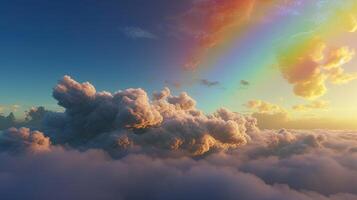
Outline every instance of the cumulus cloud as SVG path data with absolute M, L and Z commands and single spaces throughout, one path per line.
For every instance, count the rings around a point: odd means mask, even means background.
M 323 58 L 322 51 L 325 47 L 325 44 L 320 41 L 316 39 L 316 40 L 293 44 L 289 47 L 295 49 L 294 54 L 288 53 L 290 52 L 282 51 L 278 56 L 278 62 L 279 68 L 284 77 L 290 83 L 294 85 L 294 92 L 296 95 L 308 98 L 312 98 L 317 96 L 321 96 L 327 90 L 324 84 L 326 77 L 320 73 L 320 71 L 318 62 Z
M 15 104 L 11 105 L 0 105 L 0 130 L 3 130 L 11 127 L 16 126 L 19 124 L 19 120 L 18 122 L 15 117 L 14 112 L 15 112 L 22 106 Z M 3 112 L 7 112 L 9 114 L 4 115 Z
M 11 128 L 2 132 L 0 135 L 0 147 L 1 151 L 7 151 L 16 153 L 21 152 L 34 152 L 32 153 L 43 151 L 49 151 L 49 150 L 51 143 L 49 138 L 45 136 L 42 132 L 36 131 L 30 131 L 30 129 L 26 128 Z
M 330 39 L 335 36 L 345 35 L 349 32 L 354 32 L 356 27 L 355 12 L 357 5 L 355 1 L 347 1 L 342 3 L 338 3 L 333 1 L 327 2 L 319 3 L 316 13 L 324 13 L 322 14 L 317 14 L 317 18 L 321 17 L 325 19 L 315 25 L 314 30 L 308 30 L 300 34 L 295 34 L 290 42 L 283 44 L 277 54 L 278 67 L 283 76 L 293 87 L 293 91 L 295 95 L 308 99 L 315 99 L 324 95 L 328 90 L 327 86 L 329 83 L 334 84 L 343 84 L 348 83 L 353 80 L 357 79 L 357 72 L 347 72 L 345 67 L 353 58 L 355 54 L 355 50 L 347 46 L 330 44 Z M 325 11 L 332 6 L 335 8 L 330 11 Z M 330 27 L 334 27 L 333 31 Z
M 25 116 L 25 121 L 24 125 L 32 127 L 40 127 L 42 123 L 42 121 L 46 115 L 50 113 L 51 111 L 46 110 L 45 107 L 41 106 L 37 107 L 33 107 L 29 110 L 25 112 L 26 118 Z
M 118 155 L 126 151 L 148 150 L 159 153 L 164 152 L 195 156 L 231 148 L 235 148 L 240 145 L 246 144 L 250 137 L 248 132 L 256 131 L 254 119 L 223 109 L 218 110 L 213 115 L 206 115 L 196 108 L 196 101 L 184 92 L 177 96 L 171 95 L 170 89 L 166 88 L 162 91 L 154 94 L 151 100 L 143 89 L 127 89 L 113 94 L 106 92 L 96 92 L 94 86 L 87 82 L 79 83 L 66 75 L 53 90 L 53 97 L 58 100 L 58 104 L 65 108 L 65 113 L 48 115 L 45 121 L 48 132 L 54 133 L 53 138 L 55 143 L 67 143 L 73 146 L 81 146 L 85 148 L 94 146 L 107 150 L 112 154 Z
M 309 99 L 314 99 L 325 94 L 327 90 L 326 85 L 327 80 L 333 84 L 339 84 L 346 83 L 357 78 L 356 73 L 346 73 L 342 67 L 352 59 L 355 51 L 347 47 L 332 48 L 327 46 L 324 42 L 316 38 L 314 39 L 306 39 L 301 42 L 292 44 L 288 47 L 289 51 L 287 51 L 284 47 L 282 52 L 279 53 L 278 58 L 279 63 L 278 64 L 280 70 L 286 80 L 294 86 L 293 90 L 296 95 Z
M 41 107 L 32 109 L 27 113 L 31 121 L 42 119 L 43 123 L 38 131 L 22 128 L 12 128 L 0 133 L 0 193 L 3 199 L 49 199 L 99 199 L 254 199 L 319 200 L 357 200 L 357 173 L 356 156 L 357 138 L 355 132 L 341 131 L 328 131 L 258 130 L 256 119 L 221 108 L 209 116 L 196 108 L 196 101 L 185 92 L 175 97 L 168 88 L 153 94 L 151 99 L 143 89 L 129 89 L 113 93 L 97 92 L 94 86 L 87 82 L 79 83 L 66 75 L 53 90 L 53 97 L 66 109 L 64 113 L 50 112 Z M 249 105 L 263 115 L 281 114 L 280 108 L 275 105 L 260 101 L 252 101 Z
M 158 39 L 158 37 L 154 34 L 150 32 L 139 27 L 126 27 L 122 29 L 123 33 L 128 37 L 134 39 Z

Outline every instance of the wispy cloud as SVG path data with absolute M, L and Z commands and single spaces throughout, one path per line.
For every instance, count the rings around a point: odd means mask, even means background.
M 199 81 L 201 85 L 203 85 L 209 87 L 216 86 L 220 84 L 220 82 L 216 81 L 212 81 L 205 79 L 200 79 Z
M 295 105 L 291 108 L 293 108 L 293 110 L 298 111 L 305 111 L 303 112 L 315 109 L 321 109 L 325 110 L 328 109 L 329 105 L 329 102 L 327 101 L 321 100 L 317 100 L 306 104 L 301 104 Z
M 134 27 L 135 26 L 131 27 L 126 27 L 122 28 L 122 32 L 128 37 L 134 39 L 158 39 L 158 36 L 147 30 L 145 30 L 139 27 Z

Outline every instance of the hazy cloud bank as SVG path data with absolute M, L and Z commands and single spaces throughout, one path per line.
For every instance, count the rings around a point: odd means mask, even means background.
M 220 109 L 211 115 L 206 115 L 195 107 L 196 101 L 185 93 L 175 96 L 171 94 L 168 88 L 154 94 L 151 99 L 143 89 L 127 89 L 113 94 L 106 92 L 97 92 L 94 86 L 87 82 L 79 83 L 66 75 L 54 89 L 53 95 L 65 109 L 65 113 L 57 113 L 35 108 L 31 113 L 32 118 L 43 122 L 37 124 L 38 131 L 22 128 L 18 129 L 14 128 L 0 132 L 0 192 L 2 199 L 185 199 L 231 199 L 274 200 L 278 199 L 291 200 L 357 200 L 357 133 L 345 131 L 296 131 L 283 129 L 279 131 L 259 130 L 256 126 L 256 120 L 225 109 Z M 265 110 L 265 106 L 261 102 L 257 108 Z

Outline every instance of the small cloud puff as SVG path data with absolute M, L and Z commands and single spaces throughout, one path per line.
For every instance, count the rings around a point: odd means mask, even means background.
M 205 79 L 200 79 L 199 81 L 201 85 L 203 85 L 209 87 L 216 86 L 220 84 L 220 82 L 216 81 L 212 81 Z
M 240 83 L 241 86 L 249 86 L 250 84 L 250 82 L 246 80 L 241 80 Z
M 128 37 L 134 39 L 158 39 L 158 37 L 154 34 L 150 32 L 139 27 L 126 27 L 122 29 L 123 33 Z

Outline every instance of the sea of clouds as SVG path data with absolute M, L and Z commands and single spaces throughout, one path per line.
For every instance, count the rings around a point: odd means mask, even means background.
M 258 130 L 256 119 L 222 108 L 211 114 L 206 114 L 196 108 L 196 101 L 184 92 L 177 96 L 172 95 L 168 88 L 149 96 L 143 89 L 128 89 L 114 93 L 104 92 L 97 92 L 94 86 L 87 82 L 79 83 L 67 75 L 54 87 L 53 96 L 66 111 L 62 113 L 33 108 L 30 112 L 30 116 L 35 116 L 42 123 L 29 123 L 27 128 L 11 128 L 0 132 L 0 193 L 1 199 L 129 199 L 196 199 L 293 200 L 357 200 L 357 133 L 349 131 L 306 130 Z

